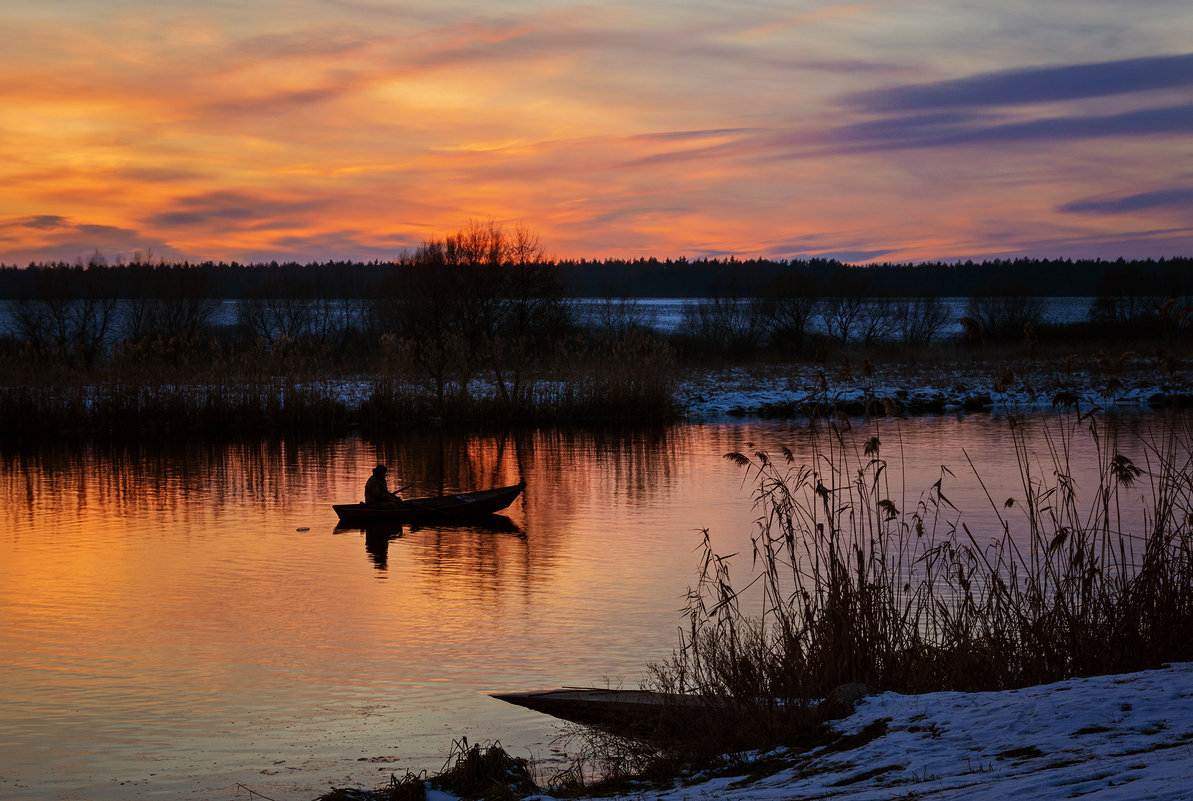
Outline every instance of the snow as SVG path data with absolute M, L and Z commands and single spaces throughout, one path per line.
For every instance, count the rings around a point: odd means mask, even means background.
M 1052 408 L 1060 393 L 1076 394 L 1083 410 L 1095 405 L 1104 408 L 1147 408 L 1154 400 L 1165 403 L 1174 398 L 1188 399 L 1193 392 L 1193 375 L 1186 369 L 1165 373 L 1150 359 L 1141 358 L 1116 366 L 1117 372 L 1108 374 L 1094 365 L 1020 361 L 1007 363 L 957 361 L 870 366 L 854 363 L 793 365 L 690 370 L 681 377 L 676 395 L 690 416 L 698 418 L 757 415 L 791 416 L 783 411 L 812 398 L 825 398 L 836 403 L 860 405 L 870 401 L 880 410 L 883 397 L 896 401 L 901 410 L 949 413 L 965 410 L 1025 411 Z
M 1193 663 L 1181 663 L 1141 673 L 1072 679 L 1049 685 L 999 692 L 942 692 L 920 695 L 881 694 L 863 699 L 852 715 L 834 723 L 840 734 L 856 734 L 884 720 L 886 732 L 853 749 L 833 751 L 823 747 L 804 754 L 773 752 L 758 759 L 783 760 L 787 766 L 760 779 L 743 778 L 752 770 L 748 763 L 737 776 L 678 781 L 674 787 L 630 793 L 638 801 L 661 801 L 841 799 L 879 801 L 914 798 L 923 801 L 1028 801 L 1082 796 L 1100 801 L 1193 800 Z

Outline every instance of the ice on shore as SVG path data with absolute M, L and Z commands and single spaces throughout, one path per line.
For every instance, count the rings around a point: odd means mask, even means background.
M 830 405 L 860 407 L 868 403 L 881 411 L 883 399 L 893 400 L 901 411 L 954 412 L 958 411 L 1046 409 L 1075 398 L 1084 411 L 1095 405 L 1104 408 L 1146 408 L 1155 398 L 1165 403 L 1175 399 L 1186 403 L 1193 392 L 1193 383 L 1185 371 L 1165 373 L 1145 358 L 1122 365 L 1117 373 L 1107 374 L 1086 365 L 963 363 L 883 366 L 875 367 L 848 363 L 820 366 L 812 364 L 689 370 L 678 383 L 677 398 L 691 416 L 699 418 L 758 415 L 779 417 L 811 400 L 828 400 Z
M 777 752 L 757 758 L 785 761 L 788 765 L 762 779 L 746 779 L 752 768 L 744 764 L 739 775 L 714 778 L 687 777 L 670 789 L 633 791 L 630 796 L 641 801 L 845 799 L 852 801 L 889 801 L 912 798 L 922 801 L 1037 801 L 1078 797 L 1108 801 L 1193 800 L 1193 664 L 1183 663 L 1138 673 L 1073 679 L 1048 685 L 1000 692 L 942 692 L 920 695 L 881 694 L 863 699 L 853 714 L 834 725 L 842 734 L 879 733 L 852 750 L 830 751 L 822 748 L 801 754 Z

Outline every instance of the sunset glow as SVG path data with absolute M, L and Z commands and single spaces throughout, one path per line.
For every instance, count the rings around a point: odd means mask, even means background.
M 1039 256 L 1162 257 L 1193 253 L 1193 51 L 1193 12 L 1180 0 L 979 3 L 914 0 L 877 4 L 664 2 L 576 5 L 540 0 L 500 4 L 327 0 L 183 3 L 136 0 L 10 0 L 0 11 L 0 263 L 82 259 L 98 249 L 111 260 L 147 251 L 165 259 L 264 260 L 390 259 L 473 218 L 529 224 L 555 257 L 833 257 L 856 262 Z

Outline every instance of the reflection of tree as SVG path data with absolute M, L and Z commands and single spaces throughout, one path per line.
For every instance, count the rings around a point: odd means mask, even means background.
M 401 556 L 432 582 L 458 584 L 459 595 L 497 598 L 526 593 L 562 574 L 579 509 L 600 519 L 612 508 L 647 507 L 669 491 L 676 461 L 693 447 L 684 429 L 557 429 L 486 433 L 437 428 L 406 432 L 391 440 L 293 438 L 227 442 L 174 441 L 169 439 L 78 443 L 64 440 L 47 446 L 0 448 L 0 508 L 15 518 L 120 525 L 120 520 L 136 521 L 131 529 L 151 529 L 164 537 L 225 536 L 230 529 L 243 528 L 246 536 L 310 525 L 311 532 L 295 536 L 326 536 L 335 524 L 331 504 L 359 500 L 372 466 L 385 462 L 394 472 L 390 486 L 414 485 L 404 495 L 415 496 L 485 488 L 527 480 L 527 489 L 501 519 L 454 527 L 427 523 L 403 528 Z M 394 538 L 383 536 L 351 547 L 357 555 L 362 544 L 378 570 L 395 571 Z
M 172 519 L 190 519 L 208 515 L 224 507 L 255 509 L 282 509 L 307 499 L 334 497 L 333 478 L 326 467 L 337 461 L 333 451 L 340 443 L 328 440 L 269 439 L 250 442 L 219 443 L 163 438 L 85 443 L 62 441 L 45 447 L 17 446 L 0 450 L 0 473 L 5 505 L 12 501 L 32 511 L 53 504 L 73 510 L 89 509 L 113 517 L 167 516 Z

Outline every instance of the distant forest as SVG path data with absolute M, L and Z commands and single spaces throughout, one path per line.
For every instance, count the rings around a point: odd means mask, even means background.
M 572 297 L 613 298 L 746 297 L 763 295 L 778 284 L 796 285 L 811 294 L 881 297 L 964 297 L 1007 294 L 1043 297 L 1115 295 L 1193 297 L 1193 257 L 1154 260 L 1069 260 L 1025 259 L 946 263 L 850 265 L 833 260 L 704 259 L 562 260 L 550 263 L 565 294 Z M 140 259 L 111 265 L 98 255 L 86 264 L 32 264 L 26 267 L 0 265 L 0 299 L 16 300 L 43 296 L 46 278 L 52 273 L 58 293 L 77 296 L 160 297 L 201 287 L 205 296 L 219 298 L 373 298 L 415 262 L 405 258 L 392 262 L 259 263 L 241 264 L 235 262 L 169 263 Z

